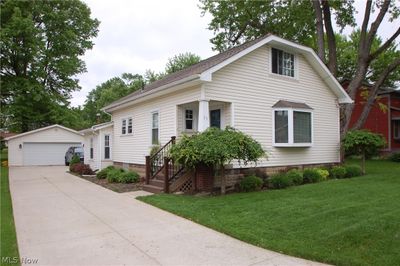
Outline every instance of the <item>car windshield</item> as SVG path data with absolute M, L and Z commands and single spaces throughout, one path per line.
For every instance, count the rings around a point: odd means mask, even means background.
M 83 149 L 81 147 L 77 147 L 74 149 L 74 153 L 77 154 L 82 155 L 83 153 Z

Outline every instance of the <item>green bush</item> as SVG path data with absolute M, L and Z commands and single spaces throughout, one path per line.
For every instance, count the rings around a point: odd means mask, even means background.
M 139 174 L 133 171 L 125 171 L 127 172 L 122 172 L 119 177 L 119 180 L 117 180 L 121 183 L 135 183 L 139 181 Z
M 80 157 L 76 155 L 74 155 L 71 159 L 70 163 L 69 164 L 69 168 L 71 172 L 72 168 L 72 167 L 74 164 L 81 163 L 80 161 Z
M 261 178 L 254 175 L 249 175 L 251 176 L 247 176 L 242 179 L 239 184 L 240 190 L 246 192 L 255 191 L 261 189 L 261 188 L 263 184 L 263 180 Z
M 109 171 L 113 169 L 115 169 L 115 167 L 113 166 L 109 166 L 103 169 L 98 172 L 97 171 L 96 177 L 99 179 L 104 179 L 106 178 Z
M 271 187 L 277 189 L 282 189 L 291 186 L 293 183 L 292 179 L 286 174 L 284 173 L 278 173 L 280 174 L 276 174 L 272 175 L 269 182 Z
M 332 178 L 343 179 L 341 178 L 346 178 L 346 168 L 342 166 L 336 166 L 332 167 L 332 168 L 330 173 L 332 177 Z
M 400 162 L 400 152 L 396 152 L 398 153 L 393 153 L 390 157 L 389 155 L 389 160 L 396 162 Z
M 121 178 L 121 176 L 125 171 L 122 169 L 115 168 L 108 171 L 107 176 L 107 180 L 109 183 L 118 182 Z
M 292 181 L 293 185 L 301 185 L 303 182 L 303 176 L 302 172 L 296 169 L 291 169 L 293 170 L 288 171 L 286 175 Z
M 362 175 L 362 171 L 360 166 L 356 165 L 347 165 L 349 166 L 345 166 L 346 173 L 346 177 L 349 178 L 353 177 L 360 176 Z
M 321 176 L 321 180 L 327 180 L 330 174 L 328 170 L 319 168 L 316 169 L 317 171 Z
M 323 180 L 323 177 L 320 171 L 318 171 L 322 169 L 311 168 L 310 168 L 303 170 L 303 177 L 304 183 L 315 183 L 319 182 Z

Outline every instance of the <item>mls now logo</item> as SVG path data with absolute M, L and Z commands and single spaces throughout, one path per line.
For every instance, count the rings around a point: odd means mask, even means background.
M 27 258 L 25 257 L 20 258 L 16 257 L 2 257 L 1 259 L 1 263 L 4 264 L 18 264 L 16 263 L 25 264 L 36 264 L 38 263 L 38 259 Z

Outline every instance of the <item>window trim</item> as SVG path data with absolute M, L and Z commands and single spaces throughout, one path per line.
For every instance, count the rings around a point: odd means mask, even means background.
M 153 114 L 158 113 L 158 136 L 157 136 L 159 144 L 161 144 L 160 141 L 160 113 L 158 109 L 156 110 L 151 111 L 150 118 L 150 145 L 157 145 L 157 143 L 154 144 L 153 141 Z
M 314 145 L 314 114 L 313 110 L 308 109 L 294 108 L 272 108 L 272 146 L 275 147 L 310 147 Z M 294 140 L 294 112 L 303 112 L 310 113 L 311 115 L 311 142 L 309 143 L 295 143 Z M 275 140 L 275 111 L 287 111 L 288 113 L 288 143 L 276 143 Z
M 129 117 L 125 117 L 121 118 L 121 122 L 120 135 L 122 136 L 126 136 L 133 135 L 133 117 L 131 116 Z M 130 118 L 132 122 L 132 132 L 130 133 L 128 133 L 128 126 L 129 122 Z M 125 132 L 124 134 L 122 130 L 123 128 L 123 121 L 125 121 Z
M 103 148 L 104 148 L 103 153 L 104 151 L 103 158 L 105 160 L 112 160 L 111 145 L 111 134 L 104 134 L 103 139 L 104 143 Z M 106 154 L 105 149 L 108 147 L 109 149 L 109 158 L 106 158 Z M 106 147 L 106 143 L 105 139 L 108 135 L 108 146 L 107 145 Z
M 277 77 L 290 80 L 298 80 L 299 78 L 298 56 L 296 53 L 288 51 L 289 50 L 284 49 L 279 47 L 280 48 L 270 46 L 269 49 L 269 71 L 268 71 L 271 76 Z M 294 57 L 294 76 L 289 76 L 272 72 L 272 48 L 282 51 L 286 53 L 292 54 Z

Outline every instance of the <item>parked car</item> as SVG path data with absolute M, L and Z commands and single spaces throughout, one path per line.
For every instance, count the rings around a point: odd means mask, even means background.
M 85 161 L 84 160 L 84 152 L 82 147 L 76 146 L 78 147 L 70 147 L 67 151 L 65 155 L 65 164 L 67 167 L 70 163 L 74 155 L 77 155 L 80 159 L 81 162 Z

